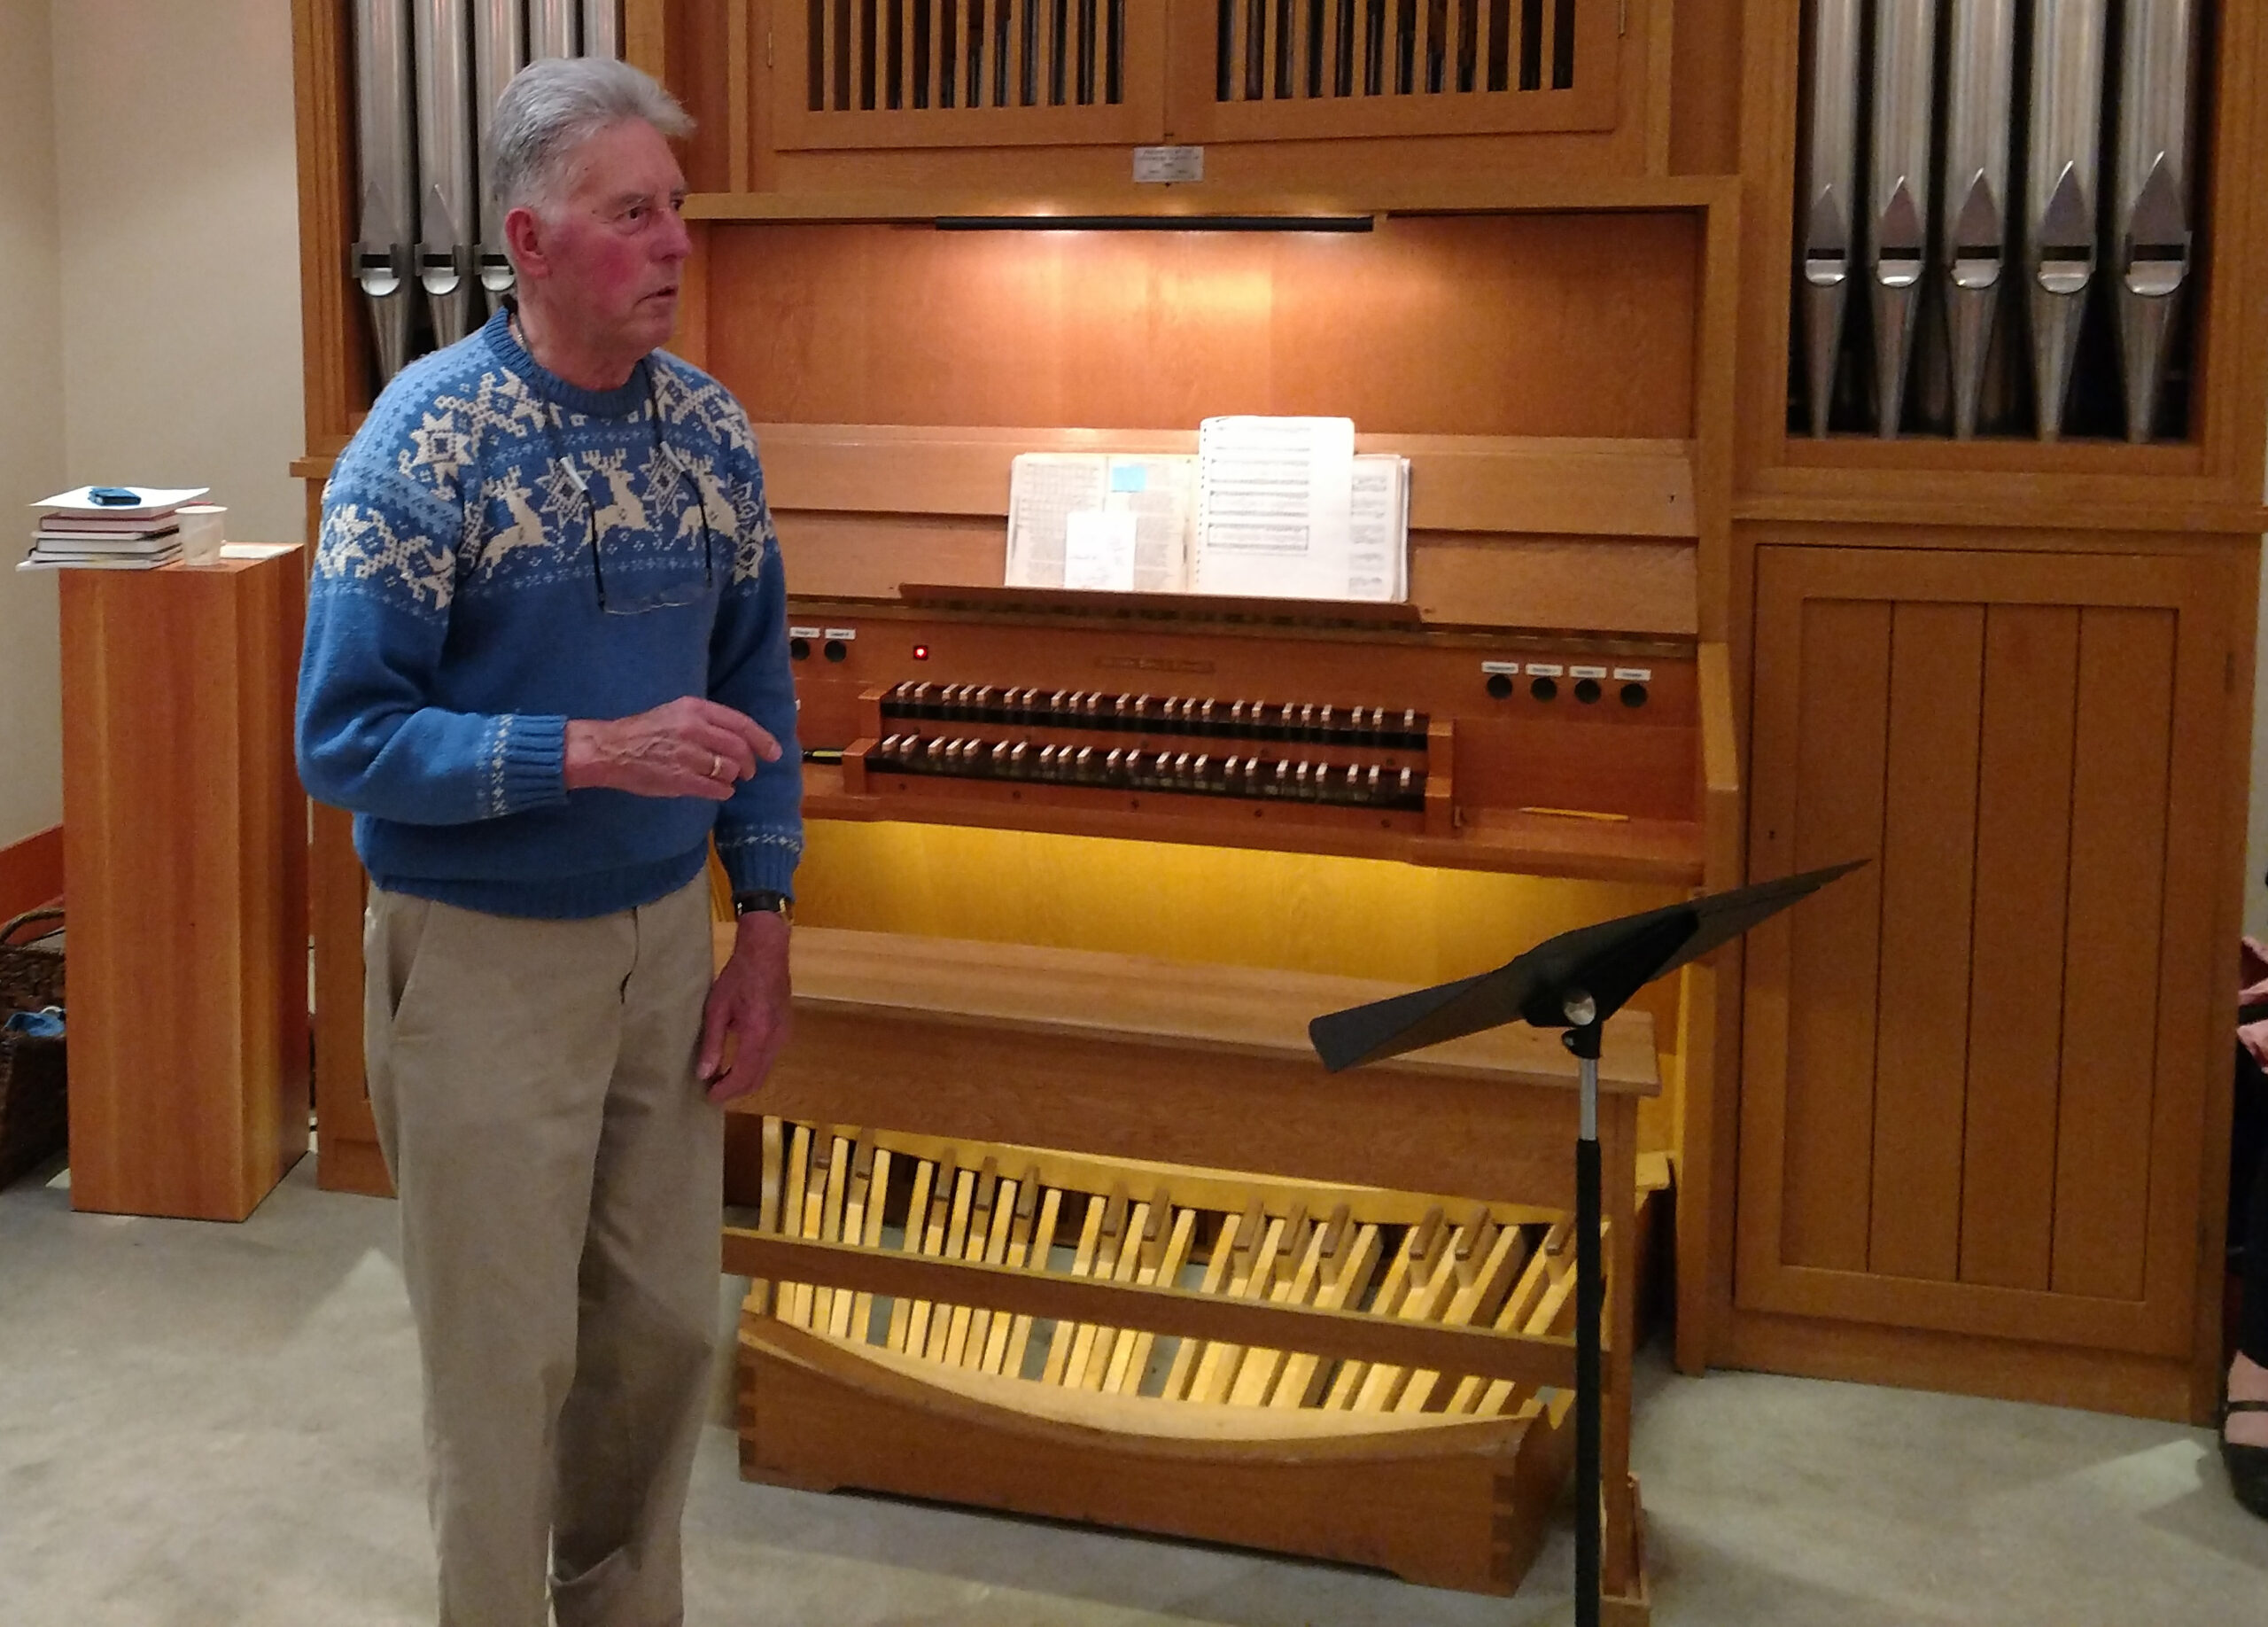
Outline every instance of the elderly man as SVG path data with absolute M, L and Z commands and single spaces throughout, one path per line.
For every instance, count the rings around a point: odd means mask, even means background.
M 689 242 L 680 212 L 685 183 L 665 139 L 690 128 L 666 92 L 625 64 L 589 59 L 534 64 L 500 98 L 486 174 L 504 207 L 519 300 L 476 334 L 406 369 L 384 391 L 329 482 L 309 604 L 297 728 L 301 775 L 315 798 L 354 811 L 356 846 L 373 882 L 366 924 L 368 1078 L 383 1150 L 400 1194 L 403 1265 L 419 1333 L 444 1627 L 540 1627 L 549 1598 L 563 1627 L 652 1627 L 682 1618 L 680 1530 L 717 1321 L 722 1102 L 758 1084 L 785 1035 L 788 895 L 802 840 L 781 562 L 746 415 L 718 384 L 666 354 Z M 712 832 L 742 910 L 734 952 L 713 982 L 704 868 Z

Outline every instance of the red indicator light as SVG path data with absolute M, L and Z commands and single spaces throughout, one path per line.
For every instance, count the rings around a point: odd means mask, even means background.
M 917 644 L 913 647 L 912 655 L 913 659 L 925 661 L 929 658 L 930 652 L 929 648 L 927 644 Z

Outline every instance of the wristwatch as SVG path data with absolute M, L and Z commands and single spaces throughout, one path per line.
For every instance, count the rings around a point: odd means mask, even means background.
M 759 889 L 734 893 L 733 902 L 736 918 L 752 913 L 765 913 L 778 915 L 792 923 L 794 914 L 793 899 L 788 893 L 775 890 Z

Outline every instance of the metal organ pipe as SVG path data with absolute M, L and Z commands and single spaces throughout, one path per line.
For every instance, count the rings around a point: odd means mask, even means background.
M 1902 416 L 1905 382 L 1912 350 L 1914 319 L 1924 269 L 1930 195 L 1930 164 L 1937 0 L 1876 0 L 1868 245 L 1876 362 L 1878 432 L 1884 439 L 1896 436 Z
M 1798 207 L 1794 323 L 1803 346 L 1810 433 L 1824 437 L 1836 394 L 1854 262 L 1866 266 L 1878 432 L 1899 434 L 1925 284 L 1943 294 L 1952 433 L 1977 435 L 2005 370 L 2029 363 L 2040 439 L 2057 440 L 2081 409 L 2093 433 L 2122 393 L 2127 437 L 2148 441 L 2161 419 L 2181 299 L 2194 279 L 2196 126 L 2202 0 L 1806 0 L 1807 111 Z M 2116 362 L 2081 340 L 2093 299 L 2116 319 Z M 2008 301 L 2021 297 L 2028 321 L 2008 317 Z M 2023 66 L 2017 36 L 2029 34 Z
M 419 269 L 439 345 L 451 344 L 469 332 L 475 228 L 469 21 L 466 0 L 418 0 L 416 73 L 419 146 Z
M 2015 0 L 1952 0 L 1949 26 L 1945 174 L 1940 199 L 1939 240 L 1949 335 L 1955 435 L 1966 439 L 1977 432 L 1986 361 L 2002 292 L 2002 273 L 2009 256 L 2011 200 L 2008 187 L 2013 121 Z
M 473 69 L 476 151 L 478 163 L 485 163 L 494 106 L 505 86 L 525 61 L 524 19 L 521 0 L 473 0 Z M 505 247 L 502 211 L 484 174 L 478 186 L 477 274 L 492 315 L 513 285 L 513 269 Z
M 1812 434 L 1825 437 L 1848 291 L 1857 204 L 1856 145 L 1861 0 L 1817 0 L 1811 63 L 1812 108 L 1798 235 Z
M 2035 7 L 2025 245 L 2039 434 L 2044 440 L 2059 438 L 2068 406 L 2086 291 L 2095 269 L 2100 135 L 2107 0 L 2052 0 Z
M 617 58 L 621 55 L 619 0 L 582 0 L 580 51 L 585 56 Z
M 2195 42 L 2194 0 L 2126 0 L 2120 60 L 2123 79 L 2117 112 L 2117 175 L 2110 247 L 2123 362 L 2128 438 L 2139 443 L 2150 436 L 2164 373 L 2166 338 L 2176 300 L 2187 277 L 2191 242 L 2189 197 L 2191 102 L 2189 91 Z
M 551 58 L 569 58 L 577 54 L 577 0 L 527 0 L 528 23 L 528 53 L 531 60 Z
M 410 92 L 411 43 L 409 0 L 358 0 L 354 9 L 359 188 L 359 237 L 351 253 L 353 277 L 369 305 L 381 385 L 394 375 L 408 360 L 413 311 L 410 290 L 416 237 L 413 203 L 416 190 Z

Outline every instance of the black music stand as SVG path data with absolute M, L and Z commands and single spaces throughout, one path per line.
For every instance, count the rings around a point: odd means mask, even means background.
M 1861 860 L 1571 930 L 1532 948 L 1495 971 L 1317 1017 L 1309 1026 L 1311 1043 L 1327 1069 L 1332 1072 L 1514 1022 L 1566 1029 L 1562 1041 L 1579 1061 L 1580 1102 L 1577 1151 L 1576 1627 L 1597 1627 L 1600 1608 L 1601 1433 L 1601 1156 L 1597 1136 L 1598 1067 L 1604 1024 L 1643 985 L 1732 939 L 1867 861 Z

